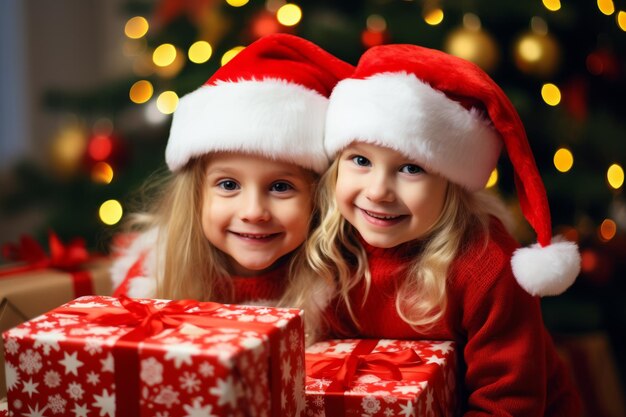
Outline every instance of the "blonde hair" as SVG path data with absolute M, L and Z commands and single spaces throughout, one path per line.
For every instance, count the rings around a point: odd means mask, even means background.
M 156 297 L 167 299 L 195 299 L 222 302 L 233 302 L 234 291 L 227 265 L 226 256 L 206 239 L 201 224 L 201 215 L 206 164 L 210 159 L 210 155 L 191 160 L 184 168 L 174 174 L 169 173 L 159 178 L 152 178 L 147 190 L 149 211 L 133 215 L 127 227 L 138 232 L 157 230 L 157 239 L 154 249 L 156 270 L 154 272 L 157 282 Z M 304 295 L 315 290 L 315 283 L 303 282 L 312 276 L 305 271 L 309 268 L 304 255 L 304 245 L 300 245 L 292 254 L 289 265 L 285 295 L 278 301 L 277 306 L 305 309 L 304 322 L 311 342 L 317 333 L 316 329 L 320 322 L 322 305 L 314 302 Z M 313 203 L 309 230 L 317 225 L 319 217 L 315 203 Z M 313 193 L 317 192 L 319 176 L 311 171 L 305 170 L 310 176 Z
M 397 314 L 407 323 L 417 330 L 423 330 L 435 324 L 445 313 L 447 301 L 446 290 L 447 275 L 449 267 L 470 235 L 482 231 L 484 236 L 488 236 L 489 216 L 502 217 L 506 211 L 502 203 L 490 193 L 483 191 L 472 193 L 453 183 L 448 183 L 444 206 L 438 219 L 421 241 L 420 255 L 408 264 L 406 278 L 400 283 L 395 301 Z M 364 304 L 370 289 L 371 278 L 365 250 L 359 241 L 356 229 L 342 217 L 337 207 L 334 195 L 338 170 L 338 158 L 322 178 L 318 198 L 318 204 L 321 215 L 320 225 L 311 235 L 306 244 L 306 258 L 312 273 L 324 280 L 336 282 L 338 296 L 345 305 L 354 324 L 359 326 L 350 297 L 350 291 L 363 280 L 365 288 Z M 334 329 L 340 332 L 346 329 Z

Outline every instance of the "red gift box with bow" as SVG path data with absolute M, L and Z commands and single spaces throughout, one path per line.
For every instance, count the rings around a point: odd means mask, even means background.
M 424 341 L 345 339 L 319 342 L 307 348 L 305 356 L 306 364 L 306 416 L 347 417 L 430 416 L 452 416 L 458 413 L 458 404 L 456 392 L 457 365 L 454 341 Z
M 2 247 L 2 253 L 5 259 L 14 262 L 0 268 L 0 332 L 7 330 L 29 319 L 33 318 L 77 297 L 92 294 L 109 295 L 111 291 L 111 281 L 109 272 L 110 260 L 106 257 L 89 254 L 82 239 L 76 239 L 65 245 L 52 231 L 49 235 L 49 255 L 32 237 L 24 236 L 18 244 L 7 244 Z M 0 345 L 0 399 L 6 395 L 3 359 L 3 350 Z
M 189 300 L 176 301 L 89 296 L 79 298 L 35 319 L 22 324 L 4 333 L 9 409 L 16 415 L 88 415 L 118 417 L 166 416 L 170 417 L 199 416 L 299 416 L 304 409 L 304 336 L 301 310 L 252 306 L 227 305 Z

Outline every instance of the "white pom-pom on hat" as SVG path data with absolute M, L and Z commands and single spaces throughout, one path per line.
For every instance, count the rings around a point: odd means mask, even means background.
M 515 108 L 502 90 L 486 73 L 473 63 L 439 51 L 414 45 L 383 45 L 371 48 L 363 54 L 353 74 L 337 84 L 331 96 L 327 114 L 325 142 L 326 151 L 332 158 L 354 141 L 370 143 L 391 148 L 418 162 L 422 167 L 472 191 L 484 188 L 491 172 L 495 169 L 500 151 L 504 148 L 511 162 L 519 201 L 523 214 L 537 234 L 537 245 L 517 250 L 512 259 L 512 270 L 521 287 L 533 295 L 556 295 L 566 290 L 574 281 L 580 270 L 580 257 L 576 244 L 553 238 L 549 206 L 544 185 L 537 168 L 523 125 Z

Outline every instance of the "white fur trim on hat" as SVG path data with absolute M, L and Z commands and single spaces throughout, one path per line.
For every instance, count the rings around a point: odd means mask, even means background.
M 542 247 L 537 244 L 516 250 L 511 260 L 511 264 L 514 276 L 522 288 L 532 295 L 545 296 L 560 294 L 573 284 L 580 271 L 581 258 L 576 244 L 558 237 L 555 237 L 550 245 Z
M 468 110 L 411 74 L 399 72 L 378 74 L 365 79 L 346 79 L 338 83 L 331 95 L 327 114 L 325 144 L 327 153 L 332 157 L 354 141 L 361 141 L 391 148 L 418 162 L 425 169 L 441 175 L 473 191 L 483 188 L 496 165 L 503 143 L 496 132 L 478 111 Z
M 215 151 L 225 151 L 255 153 L 274 159 L 287 161 L 321 173 L 327 168 L 329 161 L 323 147 L 324 128 L 328 99 L 315 91 L 300 85 L 277 79 L 228 81 L 220 81 L 213 85 L 205 85 L 181 98 L 177 109 L 174 114 L 169 139 L 166 150 L 166 161 L 172 172 L 182 168 L 191 158 Z
M 124 249 L 118 249 L 114 248 L 113 251 L 119 253 L 119 255 L 112 264 L 110 268 L 110 274 L 114 290 L 119 287 L 125 279 L 131 267 L 143 256 L 145 257 L 142 267 L 143 268 L 142 275 L 130 279 L 128 283 L 128 296 L 138 298 L 153 298 L 156 294 L 156 257 L 155 250 L 158 233 L 158 229 L 154 228 L 138 235 L 128 247 Z

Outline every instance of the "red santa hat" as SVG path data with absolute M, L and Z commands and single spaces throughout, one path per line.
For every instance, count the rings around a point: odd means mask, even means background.
M 239 151 L 258 154 L 296 164 L 320 173 L 328 167 L 328 158 L 323 147 L 324 126 L 329 95 L 337 82 L 351 73 L 354 68 L 307 40 L 289 34 L 274 34 L 262 38 L 249 45 L 230 61 L 215 72 L 211 78 L 200 88 L 182 97 L 174 114 L 166 152 L 166 161 L 171 171 L 178 171 L 192 158 L 211 152 L 222 151 Z
M 516 250 L 511 261 L 514 275 L 521 286 L 532 295 L 556 295 L 567 289 L 574 281 L 580 270 L 580 256 L 576 244 L 552 236 L 550 213 L 545 189 L 537 168 L 523 125 L 514 107 L 504 93 L 488 75 L 473 63 L 442 52 L 414 45 L 386 45 L 372 48 L 364 53 L 351 77 L 340 82 L 332 93 L 327 116 L 325 147 L 331 157 L 356 140 L 391 148 L 419 162 L 426 170 L 441 175 L 471 191 L 483 189 L 496 165 L 503 146 L 513 166 L 518 197 L 524 215 L 537 234 L 537 244 Z

